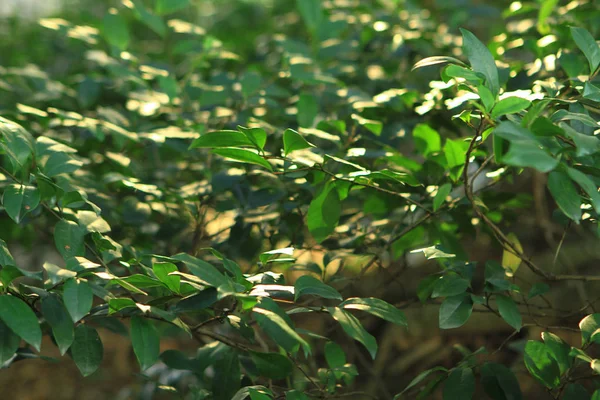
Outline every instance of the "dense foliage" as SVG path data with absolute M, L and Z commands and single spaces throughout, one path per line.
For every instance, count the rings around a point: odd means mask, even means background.
M 22 360 L 47 356 L 47 345 L 70 357 L 84 377 L 96 373 L 103 359 L 103 330 L 129 337 L 145 384 L 138 396 L 168 395 L 189 399 L 268 399 L 367 398 L 522 399 L 522 366 L 536 382 L 537 398 L 599 399 L 600 315 L 595 313 L 598 272 L 583 247 L 597 247 L 600 230 L 600 77 L 600 11 L 592 0 L 512 2 L 506 9 L 413 1 L 254 1 L 124 0 L 109 7 L 95 3 L 67 19 L 47 18 L 27 29 L 14 19 L 8 27 L 13 38 L 0 44 L 0 126 L 2 207 L 0 229 L 0 365 L 7 369 Z M 390 361 L 389 348 L 377 351 L 382 331 L 399 337 L 415 328 L 425 307 L 435 307 L 438 323 L 420 330 L 423 339 L 469 325 L 479 312 L 504 323 L 502 343 L 481 347 L 456 345 L 457 358 L 383 382 L 382 371 Z M 195 342 L 195 351 L 160 350 L 164 338 Z M 574 344 L 563 334 L 575 331 L 582 341 Z M 550 257 L 529 254 L 543 247 Z M 581 247 L 565 256 L 569 242 Z M 486 26 L 488 15 L 501 16 Z

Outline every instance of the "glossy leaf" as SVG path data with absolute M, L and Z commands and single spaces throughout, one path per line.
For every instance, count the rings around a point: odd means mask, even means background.
M 446 200 L 452 189 L 452 185 L 448 183 L 446 183 L 438 188 L 438 189 L 433 201 L 433 210 L 434 212 L 439 210 Z
M 340 324 L 343 329 L 349 336 L 363 344 L 373 359 L 375 359 L 378 347 L 376 340 L 372 335 L 368 333 L 357 318 L 348 312 L 338 307 L 328 307 L 327 310 L 336 321 Z
M 4 191 L 2 199 L 2 203 L 7 213 L 17 224 L 21 222 L 22 218 L 28 213 L 35 210 L 39 204 L 40 200 L 40 193 L 37 187 L 13 184 L 7 187 Z
M 516 330 L 519 331 L 522 326 L 522 319 L 521 314 L 516 304 L 512 298 L 508 296 L 502 295 L 496 295 L 496 301 L 500 315 L 504 320 Z
M 70 353 L 76 365 L 81 373 L 84 377 L 88 376 L 95 372 L 99 367 L 103 358 L 103 345 L 95 328 L 85 324 L 80 324 L 75 329 L 75 334 L 73 343 L 70 349 Z
M 1 319 L 0 322 L 0 365 L 2 365 L 12 358 L 17 350 L 21 342 L 21 338 L 14 333 Z
M 156 329 L 150 320 L 141 316 L 133 316 L 131 319 L 131 340 L 134 352 L 142 371 L 145 370 L 155 364 L 159 357 L 160 351 L 160 337 Z
M 126 21 L 114 8 L 105 15 L 103 22 L 102 31 L 104 37 L 108 43 L 122 51 L 126 50 L 130 41 L 129 29 Z
M 472 399 L 475 389 L 475 378 L 471 368 L 457 368 L 452 370 L 444 384 L 443 395 L 443 400 L 456 400 L 461 399 L 467 400 Z
M 501 364 L 486 362 L 481 368 L 481 382 L 486 393 L 494 400 L 520 400 L 523 398 L 519 383 L 516 378 L 514 373 L 508 368 Z
M 598 87 L 589 82 L 586 82 L 584 87 L 583 96 L 585 98 L 596 102 L 600 102 L 600 87 Z
M 200 148 L 210 148 L 233 147 L 253 146 L 252 141 L 242 132 L 230 130 L 217 131 L 209 132 L 200 136 L 199 138 L 195 139 L 189 147 L 189 149 Z
M 277 353 L 262 353 L 251 351 L 250 355 L 259 372 L 261 375 L 275 380 L 284 379 L 293 372 L 293 364 L 287 357 Z
M 84 281 L 76 279 L 70 279 L 65 282 L 63 292 L 63 301 L 74 323 L 77 322 L 86 315 L 88 314 L 92 306 L 93 300 L 93 293 L 88 283 Z
M 485 45 L 479 41 L 475 35 L 469 31 L 464 29 L 460 29 L 463 37 L 463 51 L 468 58 L 472 68 L 476 72 L 483 74 L 486 78 L 485 84 L 490 90 L 495 97 L 498 94 L 500 89 L 498 71 L 493 56 Z
M 155 6 L 155 10 L 156 14 L 161 15 L 167 15 L 184 9 L 189 6 L 189 0 L 156 0 Z
M 592 73 L 597 69 L 600 64 L 600 47 L 594 38 L 586 29 L 578 27 L 571 27 L 571 34 L 575 42 L 579 48 L 585 55 L 589 63 L 590 69 L 590 73 Z
M 397 308 L 381 299 L 372 297 L 368 298 L 350 298 L 342 302 L 340 305 L 343 309 L 347 309 L 360 310 L 400 326 L 408 326 L 406 318 L 403 312 Z
M 305 139 L 299 133 L 292 129 L 286 129 L 283 134 L 284 152 L 286 156 L 290 153 L 294 151 L 309 148 L 314 146 Z
M 542 339 L 550 352 L 551 356 L 557 361 L 561 374 L 564 374 L 571 366 L 571 360 L 569 355 L 570 351 L 570 346 L 566 343 L 558 336 L 550 332 L 542 332 Z
M 249 150 L 244 149 L 240 148 L 221 148 L 212 150 L 212 152 L 221 156 L 245 163 L 253 164 L 261 166 L 272 172 L 273 169 L 269 162 L 262 157 L 256 153 Z
M 432 298 L 454 296 L 459 295 L 465 292 L 468 288 L 470 284 L 469 280 L 463 278 L 456 274 L 447 274 L 440 277 L 437 282 L 433 289 L 431 296 Z
M 543 343 L 531 340 L 526 343 L 524 359 L 525 364 L 531 375 L 548 388 L 554 388 L 558 386 L 560 382 L 560 370 L 558 364 L 555 359 L 551 357 L 547 346 Z
M 548 188 L 561 211 L 568 217 L 578 223 L 581 219 L 581 199 L 577 190 L 568 175 L 562 172 L 554 171 L 548 175 Z
M 0 318 L 10 329 L 13 332 L 35 348 L 36 350 L 41 351 L 42 334 L 37 317 L 30 306 L 20 299 L 11 295 L 0 295 Z
M 424 124 L 418 124 L 413 130 L 413 136 L 416 148 L 422 155 L 426 157 L 430 154 L 435 153 L 441 151 L 441 141 L 439 133 L 428 125 Z
M 332 287 L 313 277 L 309 275 L 303 275 L 297 279 L 294 286 L 295 288 L 295 300 L 296 300 L 303 295 L 309 294 L 318 296 L 323 298 L 330 299 L 334 299 L 341 300 L 343 299 L 340 293 Z
M 593 335 L 600 327 L 600 314 L 592 314 L 587 316 L 580 321 L 579 326 L 582 336 L 582 346 L 588 344 Z
M 414 65 L 412 69 L 413 71 L 417 69 L 425 67 L 434 65 L 450 63 L 459 65 L 466 66 L 462 61 L 453 57 L 445 56 L 435 56 L 429 57 L 423 59 L 419 61 Z
M 558 165 L 559 161 L 543 150 L 538 143 L 529 141 L 523 141 L 521 142 L 513 142 L 510 146 L 509 151 L 502 157 L 502 161 L 508 165 L 520 167 L 529 167 L 537 169 L 538 171 L 546 173 L 551 171 Z
M 61 354 L 64 355 L 74 341 L 74 325 L 68 312 L 60 298 L 53 294 L 41 299 L 41 310 L 44 317 L 52 329 L 52 333 Z
M 75 222 L 62 219 L 56 224 L 54 231 L 54 238 L 57 249 L 64 258 L 66 260 L 73 257 L 85 255 L 84 236 L 86 232 L 77 224 Z
M 471 296 L 465 293 L 463 294 L 446 298 L 440 307 L 439 314 L 439 327 L 442 329 L 450 329 L 457 328 L 465 324 L 469 318 L 472 312 L 473 304 Z
M 176 293 L 180 293 L 180 277 L 170 273 L 178 271 L 177 267 L 171 263 L 154 263 L 153 266 L 153 271 L 158 279 L 162 282 L 172 291 Z
M 518 97 L 508 97 L 501 100 L 496 104 L 492 110 L 491 114 L 492 118 L 498 118 L 501 116 L 509 114 L 514 114 L 522 111 L 526 109 L 530 106 L 531 102 L 528 100 Z
M 310 204 L 307 216 L 307 226 L 316 241 L 320 243 L 326 239 L 334 230 L 338 223 L 341 212 L 341 206 L 338 192 L 334 183 L 327 183 L 313 199 Z

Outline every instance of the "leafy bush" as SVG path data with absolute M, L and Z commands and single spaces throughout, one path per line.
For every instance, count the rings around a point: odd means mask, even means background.
M 472 31 L 453 28 L 469 20 L 458 12 L 445 24 L 445 10 L 406 1 L 400 13 L 393 2 L 276 2 L 269 7 L 257 2 L 223 2 L 218 14 L 234 21 L 247 16 L 267 22 L 240 35 L 207 19 L 202 26 L 189 22 L 189 0 L 124 1 L 101 17 L 73 15 L 74 22 L 53 18 L 39 21 L 45 32 L 27 34 L 45 41 L 29 55 L 18 48 L 21 38 L 5 45 L 8 63 L 0 71 L 2 221 L 0 247 L 0 362 L 5 368 L 20 360 L 41 357 L 43 336 L 49 336 L 61 354 L 70 356 L 83 376 L 94 374 L 103 360 L 102 329 L 127 336 L 151 391 L 173 392 L 190 399 L 298 399 L 351 397 L 422 398 L 441 392 L 444 399 L 523 399 L 514 369 L 493 357 L 511 344 L 529 373 L 552 398 L 600 399 L 597 376 L 600 370 L 595 347 L 600 339 L 600 314 L 590 313 L 597 299 L 587 297 L 599 275 L 568 264 L 568 271 L 530 256 L 523 244 L 527 214 L 535 210 L 556 263 L 567 234 L 598 241 L 600 204 L 599 73 L 598 12 L 592 2 L 560 6 L 556 1 L 510 5 L 504 13 L 510 24 L 486 46 Z M 448 330 L 466 325 L 474 311 L 490 313 L 510 326 L 511 333 L 497 349 L 458 347 L 463 357 L 454 364 L 418 371 L 394 397 L 383 384 L 371 395 L 353 389 L 369 362 L 350 362 L 378 356 L 378 344 L 370 317 L 409 329 L 413 322 L 399 309 L 425 303 L 439 307 L 439 329 Z M 433 274 L 421 273 L 410 292 L 398 297 L 399 278 L 423 256 L 437 267 Z M 194 339 L 197 350 L 190 354 L 174 349 L 161 351 L 161 338 Z M 40 254 L 43 270 L 14 259 L 8 246 Z M 546 186 L 554 202 L 546 202 L 544 185 L 531 195 L 516 186 L 532 178 Z M 577 285 L 580 303 L 556 299 L 569 285 Z M 571 346 L 560 334 L 573 329 L 582 334 L 581 346 Z M 365 347 L 349 356 L 348 343 L 338 331 Z M 515 340 L 540 327 L 543 340 Z M 42 247 L 52 240 L 60 258 Z M 198 9 L 201 16 L 211 3 L 201 2 Z

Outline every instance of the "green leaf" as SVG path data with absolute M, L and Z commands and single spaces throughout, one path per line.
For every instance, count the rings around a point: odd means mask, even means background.
M 600 88 L 594 85 L 589 82 L 586 82 L 584 87 L 583 96 L 586 99 L 597 102 L 600 102 Z
M 446 160 L 447 166 L 450 170 L 450 175 L 453 181 L 457 181 L 461 175 L 463 170 L 466 159 L 466 151 L 465 142 L 459 139 L 455 140 L 447 139 L 443 149 L 444 155 Z
M 113 298 L 108 300 L 109 312 L 109 314 L 113 314 L 117 312 L 126 308 L 133 308 L 137 307 L 135 301 L 130 298 Z
M 419 61 L 414 65 L 412 69 L 413 71 L 417 69 L 429 66 L 446 63 L 456 64 L 464 66 L 467 65 L 457 58 L 445 56 L 434 56 L 432 57 L 428 57 L 423 59 Z
M 349 336 L 363 344 L 369 352 L 372 358 L 375 359 L 378 346 L 375 338 L 367 332 L 356 317 L 348 312 L 338 307 L 327 307 L 327 310 L 336 321 L 341 325 L 343 329 Z
M 172 292 L 176 293 L 180 293 L 180 276 L 176 275 L 169 275 L 170 273 L 178 271 L 177 267 L 171 263 L 154 263 L 153 266 L 153 270 L 157 278 L 167 286 Z
M 299 12 L 303 19 L 305 24 L 310 32 L 314 35 L 319 27 L 322 23 L 324 19 L 324 16 L 322 8 L 322 4 L 320 0 L 297 0 L 296 3 Z
M 502 157 L 502 161 L 508 165 L 520 167 L 529 167 L 534 168 L 541 172 L 546 173 L 551 171 L 558 165 L 559 161 L 550 155 L 536 142 L 524 141 L 520 141 L 511 143 L 509 151 Z
M 312 147 L 314 147 L 314 145 L 310 143 L 303 137 L 297 132 L 291 129 L 286 129 L 283 135 L 284 151 L 284 155 L 288 156 L 287 155 L 291 152 L 296 150 L 300 150 Z
M 562 121 L 577 121 L 583 124 L 597 129 L 600 123 L 595 120 L 589 114 L 582 112 L 571 112 L 564 109 L 560 109 L 554 113 L 551 117 L 551 121 L 555 122 Z
M 346 364 L 346 357 L 345 353 L 341 347 L 337 343 L 333 342 L 326 342 L 324 350 L 325 358 L 330 369 L 340 368 Z
M 338 193 L 336 189 L 335 184 L 331 182 L 327 182 L 317 195 L 313 199 L 310 204 L 307 215 L 307 225 L 310 232 L 318 243 L 324 241 L 334 230 L 338 223 L 341 212 L 341 205 Z
M 546 293 L 550 290 L 550 287 L 546 284 L 542 282 L 536 282 L 532 287 L 529 292 L 528 297 L 528 299 L 531 299 L 537 296 L 542 295 Z
M 383 129 L 383 125 L 381 121 L 367 119 L 357 114 L 352 114 L 351 116 L 354 121 L 375 135 L 379 137 Z
M 240 387 L 240 378 L 241 374 L 239 358 L 237 352 L 231 348 L 225 347 L 220 349 L 213 367 L 215 372 L 212 381 L 213 400 L 231 400 Z
M 6 243 L 4 240 L 0 239 L 0 266 L 16 266 L 15 260 L 14 259 L 8 248 Z
M 212 150 L 213 153 L 245 163 L 255 164 L 263 167 L 269 170 L 269 171 L 273 171 L 272 165 L 262 157 L 256 153 L 249 150 L 238 148 L 222 148 Z
M 590 400 L 591 398 L 585 387 L 579 384 L 569 383 L 565 388 L 562 399 L 577 400 Z
M 509 141 L 530 141 L 534 142 L 538 140 L 532 132 L 525 128 L 511 121 L 503 121 L 493 131 L 494 135 L 498 136 Z
M 578 170 L 571 168 L 567 168 L 567 173 L 570 178 L 577 183 L 590 198 L 592 206 L 593 206 L 596 213 L 600 214 L 600 195 L 597 188 L 596 184 L 586 175 Z
M 472 399 L 475 389 L 475 378 L 471 368 L 455 368 L 449 375 L 444 385 L 443 396 L 443 400 L 465 400 Z
M 91 309 L 93 301 L 93 293 L 88 283 L 77 279 L 69 279 L 64 283 L 63 296 L 63 301 L 73 321 L 76 322 L 88 314 Z
M 551 194 L 561 211 L 568 217 L 578 223 L 581 219 L 581 198 L 577 190 L 568 175 L 562 172 L 554 171 L 549 174 L 547 184 Z
M 317 99 L 311 94 L 306 93 L 302 93 L 297 104 L 297 120 L 300 127 L 309 128 L 313 126 L 314 120 L 318 113 L 318 106 Z M 309 2 L 313 0 L 305 0 Z
M 129 31 L 126 20 L 118 13 L 116 9 L 111 9 L 105 16 L 103 20 L 103 26 L 102 33 L 107 42 L 121 51 L 125 51 L 129 45 L 130 39 Z
M 297 279 L 294 285 L 295 291 L 295 300 L 304 295 L 310 294 L 313 295 L 328 299 L 332 299 L 343 300 L 343 298 L 339 292 L 335 289 L 310 275 L 303 275 Z
M 561 375 L 565 373 L 571 366 L 571 359 L 569 355 L 571 347 L 555 334 L 548 332 L 542 332 L 542 339 L 550 352 L 551 356 L 557 361 L 560 371 Z
M 494 400 L 522 400 L 522 393 L 517 380 L 513 372 L 508 368 L 501 364 L 486 362 L 481 368 L 481 382 L 486 393 Z
M 370 297 L 372 298 L 350 298 L 342 302 L 340 305 L 343 309 L 352 309 L 364 311 L 390 322 L 402 326 L 408 326 L 404 313 L 397 308 L 381 299 Z
M 233 147 L 243 147 L 247 146 L 250 147 L 254 146 L 253 142 L 249 139 L 247 135 L 239 131 L 227 130 L 223 130 L 219 131 L 215 131 L 204 134 L 193 141 L 189 147 L 189 149 L 200 148 L 210 148 Z
M 425 157 L 433 153 L 438 153 L 441 149 L 441 141 L 439 133 L 426 124 L 418 124 L 413 130 L 413 135 L 415 146 L 419 152 Z
M 292 327 L 288 317 L 281 310 L 271 299 L 263 298 L 259 304 L 253 308 L 253 314 L 259 325 L 275 342 L 289 352 L 293 352 L 297 351 L 298 345 L 301 345 L 306 353 L 310 354 L 310 347 L 306 341 L 300 337 L 296 331 Z
M 556 388 L 560 383 L 560 371 L 557 363 L 555 359 L 551 357 L 547 346 L 541 342 L 529 340 L 526 345 L 524 358 L 525 364 L 531 375 L 548 388 Z
M 80 324 L 75 329 L 75 335 L 73 343 L 71 346 L 70 351 L 72 357 L 81 374 L 85 377 L 89 376 L 97 370 L 101 363 L 103 358 L 103 346 L 100 338 L 96 330 L 90 326 L 85 324 Z
M 438 366 L 422 372 L 417 375 L 407 386 L 403 391 L 394 396 L 394 400 L 401 399 L 402 395 L 414 387 L 422 382 L 430 375 L 436 372 L 440 372 L 441 371 L 446 372 L 447 370 L 446 368 Z
M 486 111 L 488 112 L 493 108 L 496 103 L 496 99 L 494 95 L 492 93 L 486 86 L 481 85 L 477 88 L 482 104 L 483 104 Z
M 4 191 L 2 199 L 3 205 L 8 215 L 18 224 L 26 214 L 36 209 L 40 201 L 40 193 L 37 187 L 13 184 L 7 187 Z
M 132 4 L 134 6 L 133 10 L 136 18 L 147 26 L 161 37 L 164 38 L 167 33 L 167 27 L 162 18 L 154 14 L 147 10 L 139 0 L 133 0 Z
M 446 252 L 440 245 L 436 245 L 432 246 L 426 248 L 416 249 L 410 252 L 412 253 L 423 252 L 424 256 L 428 259 L 445 258 L 453 258 L 457 255 Z
M 496 301 L 500 315 L 506 322 L 518 331 L 520 331 L 522 324 L 522 318 L 519 310 L 516 304 L 512 298 L 508 296 L 502 295 L 496 295 Z
M 52 333 L 61 354 L 64 355 L 74 341 L 74 325 L 68 312 L 64 305 L 58 296 L 51 294 L 41 299 L 41 310 L 44 317 L 52 329 Z
M 567 124 L 561 123 L 561 128 L 563 128 L 566 134 L 572 139 L 576 146 L 576 154 L 578 157 L 582 157 L 594 154 L 600 152 L 600 140 L 597 136 L 584 134 L 576 131 Z
M 284 379 L 290 375 L 293 371 L 293 364 L 286 356 L 276 353 L 264 353 L 252 351 L 251 350 L 250 355 L 257 368 L 260 375 L 274 380 Z
M 142 371 L 143 371 L 155 364 L 159 357 L 160 351 L 160 336 L 151 321 L 146 318 L 136 315 L 131 318 L 131 340 L 134 352 Z
M 600 328 L 600 313 L 596 314 L 592 314 L 587 316 L 580 321 L 579 326 L 582 336 L 582 346 L 587 345 L 595 332 Z
M 515 114 L 528 108 L 532 104 L 529 100 L 518 97 L 508 97 L 501 100 L 496 104 L 492 110 L 491 117 L 495 119 L 501 116 L 509 114 Z
M 418 286 L 417 291 L 417 295 L 420 301 L 424 303 L 429 299 L 437 282 L 439 278 L 436 274 L 425 278 L 421 280 Z
M 17 335 L 30 344 L 39 352 L 41 348 L 42 334 L 37 317 L 32 309 L 23 301 L 18 298 L 11 295 L 0 295 L 0 319 Z
M 473 303 L 470 295 L 466 293 L 463 294 L 446 298 L 440 307 L 439 314 L 439 327 L 442 329 L 451 329 L 460 327 L 466 323 L 472 313 Z
M 455 296 L 464 293 L 468 288 L 470 284 L 469 280 L 463 278 L 456 274 L 449 274 L 441 276 L 438 280 L 436 284 L 433 289 L 431 296 L 432 298 L 443 297 Z
M 173 13 L 184 9 L 189 6 L 189 0 L 156 0 L 155 6 L 155 10 L 156 14 L 161 15 L 165 15 Z
M 299 391 L 295 390 L 290 391 L 286 392 L 286 396 L 285 399 L 288 400 L 310 400 L 310 398 L 303 393 Z M 298 0 L 301 1 L 303 0 Z
M 23 169 L 32 155 L 34 150 L 34 140 L 30 133 L 17 124 L 4 118 L 0 117 L 0 143 L 0 147 L 7 155 L 13 167 L 13 172 L 19 171 Z
M 594 38 L 586 29 L 578 27 L 571 27 L 571 34 L 575 42 L 579 48 L 584 54 L 589 62 L 590 69 L 590 73 L 594 73 L 600 64 L 600 47 Z
M 178 254 L 172 257 L 172 258 L 182 262 L 186 265 L 191 272 L 205 284 L 212 287 L 218 288 L 222 286 L 226 286 L 231 284 L 231 280 L 224 275 L 212 265 L 204 261 L 183 253 Z
M 13 356 L 19 347 L 21 340 L 21 338 L 14 333 L 1 319 L 0 321 L 0 366 L 1 366 L 13 357 Z
M 267 134 L 264 129 L 260 128 L 246 128 L 238 125 L 238 130 L 242 131 L 251 142 L 257 149 L 264 149 L 267 139 Z
M 500 89 L 498 71 L 493 56 L 485 45 L 478 40 L 470 31 L 460 28 L 463 38 L 463 51 L 469 60 L 470 63 L 473 70 L 484 75 L 486 79 L 485 85 L 490 89 L 495 98 L 498 94 Z
M 271 400 L 274 398 L 273 394 L 270 390 L 263 386 L 259 385 L 253 386 L 248 386 L 240 388 L 230 400 L 243 400 L 248 398 L 248 397 L 252 400 Z
M 442 205 L 446 200 L 452 189 L 452 185 L 450 183 L 446 183 L 438 188 L 438 189 L 433 201 L 433 211 L 435 212 L 439 210 Z
M 54 238 L 57 249 L 62 256 L 66 260 L 76 256 L 84 256 L 85 254 L 84 238 L 85 232 L 79 225 L 72 221 L 61 219 L 56 225 L 54 231 Z

